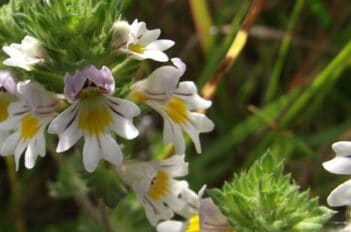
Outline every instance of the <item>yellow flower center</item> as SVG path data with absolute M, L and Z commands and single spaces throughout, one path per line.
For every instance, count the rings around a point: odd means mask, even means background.
M 189 223 L 186 228 L 185 232 L 200 232 L 200 219 L 198 214 L 196 214 L 190 218 Z
M 5 96 L 2 95 L 4 94 L 1 94 L 0 99 L 0 122 L 1 122 L 7 119 L 8 115 L 8 106 L 10 102 L 10 99 Z
M 34 137 L 37 133 L 40 128 L 40 123 L 38 119 L 30 113 L 26 114 L 21 120 L 20 131 L 20 135 L 22 139 L 30 139 Z
M 189 113 L 187 110 L 185 102 L 180 98 L 176 96 L 173 96 L 171 100 L 166 104 L 166 112 L 171 119 L 176 123 L 183 123 L 187 121 L 189 117 Z
M 138 91 L 133 91 L 131 95 L 131 100 L 135 102 L 145 102 L 146 99 L 144 94 L 142 93 L 144 92 Z
M 159 200 L 163 197 L 168 193 L 170 182 L 169 184 L 169 179 L 168 175 L 165 171 L 159 170 L 156 176 L 153 180 L 151 184 L 150 188 L 147 194 L 148 194 L 149 197 L 154 200 Z
M 138 53 L 144 53 L 145 49 L 140 45 L 138 44 L 134 44 L 130 46 L 129 47 L 130 50 L 135 52 Z
M 82 93 L 81 96 L 79 115 L 79 120 L 78 125 L 80 129 L 86 132 L 90 135 L 97 136 L 105 132 L 106 128 L 110 126 L 113 121 L 111 114 L 105 101 L 105 97 L 101 94 Z

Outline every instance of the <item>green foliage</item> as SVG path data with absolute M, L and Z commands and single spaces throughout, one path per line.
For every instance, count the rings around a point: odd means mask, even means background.
M 292 182 L 290 175 L 283 175 L 283 162 L 277 162 L 268 150 L 262 158 L 256 161 L 249 170 L 238 175 L 234 175 L 233 181 L 224 185 L 222 190 L 215 189 L 210 191 L 210 195 L 226 217 L 231 225 L 238 231 L 275 232 L 283 231 L 286 232 L 317 231 L 321 229 L 323 224 L 333 215 L 332 211 L 325 207 L 318 206 L 318 198 L 309 199 L 309 191 L 299 192 L 299 186 Z
M 74 195 L 84 193 L 88 191 L 87 183 L 77 174 L 77 170 L 79 170 L 81 165 L 81 161 L 78 157 L 78 154 L 68 159 L 68 162 L 60 167 L 57 176 L 57 180 L 54 182 L 49 182 L 48 185 L 50 192 L 50 196 L 57 198 L 66 198 L 74 196 Z
M 21 30 L 15 23 L 12 17 L 13 11 L 12 13 L 12 9 L 10 5 L 7 4 L 0 7 L 0 43 L 2 46 L 11 42 L 15 41 L 19 41 L 24 37 L 24 33 Z M 0 56 L 2 60 L 5 56 L 5 55 L 1 49 Z M 1 61 L 1 66 L 3 66 L 2 62 Z
M 111 208 L 115 207 L 118 203 L 126 194 L 126 190 L 123 184 L 119 178 L 115 170 L 113 169 L 108 169 L 105 167 L 101 169 L 101 166 L 92 173 L 86 176 L 88 185 L 93 191 L 95 191 L 98 196 L 102 198 L 105 204 Z
M 19 4 L 12 4 L 14 14 L 13 17 L 16 23 L 23 31 L 26 35 L 30 35 L 41 41 L 51 59 L 49 65 L 45 65 L 42 69 L 49 72 L 62 73 L 69 72 L 86 65 L 93 64 L 98 67 L 104 64 L 110 63 L 110 59 L 114 48 L 111 44 L 112 26 L 114 21 L 120 17 L 120 0 L 57 0 L 47 1 L 19 1 Z

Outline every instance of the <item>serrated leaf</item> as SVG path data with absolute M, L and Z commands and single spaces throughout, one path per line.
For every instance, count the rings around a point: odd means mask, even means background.
M 251 166 L 247 172 L 244 171 L 238 175 L 234 175 L 233 181 L 225 184 L 222 191 L 218 190 L 209 191 L 210 195 L 236 231 L 256 231 L 260 232 L 285 231 L 289 232 L 298 231 L 297 227 L 302 231 L 317 231 L 333 214 L 331 210 L 325 210 L 325 207 L 319 207 L 317 203 L 318 198 L 309 199 L 309 190 L 299 192 L 299 187 L 291 180 L 291 174 L 283 175 L 283 162 L 276 161 L 272 153 L 268 150 L 264 155 Z

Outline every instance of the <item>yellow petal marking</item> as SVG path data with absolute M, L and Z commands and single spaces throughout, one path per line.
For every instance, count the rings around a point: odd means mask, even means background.
M 133 51 L 137 53 L 144 53 L 145 49 L 140 45 L 138 44 L 134 44 L 130 46 L 129 45 L 129 50 Z
M 189 222 L 185 231 L 186 232 L 200 232 L 200 219 L 198 214 L 196 214 L 190 218 Z
M 187 121 L 188 121 L 189 115 L 189 113 L 186 107 L 184 100 L 176 96 L 173 96 L 170 101 L 166 104 L 166 112 L 171 119 L 176 123 L 183 123 Z
M 8 106 L 10 102 L 10 100 L 8 98 L 4 97 L 1 94 L 0 99 L 0 122 L 1 122 L 7 119 L 8 115 Z
M 131 100 L 133 100 L 133 101 L 138 103 L 139 102 L 145 102 L 146 100 L 146 98 L 143 92 L 139 91 L 133 91 L 131 95 Z
M 147 194 L 153 200 L 159 200 L 166 195 L 169 191 L 170 181 L 169 183 L 169 178 L 168 174 L 164 171 L 163 170 L 159 170 L 155 178 L 152 180 L 150 188 Z
M 34 137 L 36 135 L 40 128 L 40 123 L 38 119 L 30 113 L 26 114 L 21 120 L 20 131 L 20 137 L 23 139 L 30 139 Z
M 110 126 L 113 121 L 112 117 L 107 105 L 106 106 L 106 101 L 105 97 L 101 94 L 85 94 L 83 98 L 81 98 L 80 105 L 79 116 L 79 120 L 78 124 L 79 128 L 90 135 L 97 136 L 105 132 L 106 129 Z

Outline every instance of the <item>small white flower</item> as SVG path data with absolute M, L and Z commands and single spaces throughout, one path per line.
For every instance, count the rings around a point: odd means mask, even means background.
M 11 57 L 3 61 L 4 64 L 10 66 L 19 67 L 28 71 L 32 70 L 34 65 L 43 62 L 49 58 L 45 50 L 42 46 L 40 42 L 36 39 L 30 36 L 25 36 L 21 43 L 21 44 L 12 43 L 10 46 L 3 46 L 3 51 Z
M 1 154 L 6 156 L 14 153 L 17 171 L 19 168 L 19 162 L 22 154 L 26 149 L 25 156 L 25 168 L 33 168 L 38 156 L 44 157 L 46 153 L 44 130 L 56 113 L 55 110 L 59 102 L 55 94 L 47 91 L 38 83 L 27 80 L 17 83 L 17 89 L 20 100 L 10 104 L 8 109 L 9 117 L 4 121 L 0 123 L 0 130 L 9 131 L 13 133 L 6 138 L 1 149 Z
M 171 220 L 162 222 L 158 224 L 156 228 L 158 232 L 232 232 L 234 231 L 227 221 L 226 217 L 222 214 L 217 206 L 213 202 L 211 198 L 207 198 L 201 199 L 201 192 L 197 200 L 198 201 L 197 206 L 198 204 L 197 212 L 192 215 L 189 219 L 184 222 L 180 221 Z
M 172 61 L 175 66 L 168 65 L 158 68 L 145 79 L 137 82 L 131 87 L 131 98 L 138 102 L 144 102 L 155 110 L 160 113 L 164 120 L 164 144 L 175 143 L 175 149 L 177 154 L 185 154 L 185 142 L 183 136 L 183 130 L 191 137 L 197 152 L 201 154 L 201 146 L 199 136 L 200 133 L 212 131 L 214 127 L 213 122 L 204 115 L 193 111 L 210 107 L 211 102 L 202 98 L 198 95 L 196 85 L 190 81 L 186 81 L 178 83 L 179 79 L 184 73 L 186 68 L 184 63 L 179 58 L 173 58 Z
M 9 72 L 5 71 L 0 71 L 0 123 L 8 119 L 9 115 L 8 108 L 9 104 L 15 100 L 16 100 L 17 89 L 17 85 L 15 80 L 13 76 Z M 0 149 L 6 137 L 8 136 L 9 132 L 7 131 L 0 131 Z
M 149 30 L 146 28 L 146 24 L 144 22 L 140 22 L 136 19 L 130 26 L 127 21 L 118 21 L 114 23 L 113 28 L 114 32 L 112 41 L 119 50 L 126 53 L 130 55 L 130 57 L 139 60 L 150 59 L 161 62 L 165 62 L 168 61 L 168 56 L 163 52 L 173 46 L 174 42 L 170 40 L 158 40 L 161 33 L 159 29 Z
M 336 154 L 335 158 L 329 161 L 323 163 L 323 167 L 328 171 L 336 174 L 351 175 L 351 142 L 345 141 L 340 141 L 333 144 L 332 147 Z M 338 186 L 328 195 L 327 201 L 330 206 L 338 206 L 351 205 L 351 179 Z
M 112 136 L 111 131 L 127 139 L 134 139 L 138 134 L 138 130 L 133 126 L 132 118 L 138 115 L 140 112 L 139 108 L 132 102 L 111 96 L 115 87 L 114 79 L 110 70 L 105 66 L 99 71 L 92 65 L 81 70 L 76 71 L 74 75 L 66 74 L 65 79 L 65 96 L 73 104 L 56 117 L 51 123 L 48 130 L 51 133 L 58 134 L 59 138 L 59 142 L 56 151 L 63 152 L 71 148 L 83 135 L 85 139 L 83 150 L 83 162 L 86 170 L 92 172 L 95 170 L 101 158 L 106 160 L 115 165 L 120 165 L 123 158 L 122 153 L 118 145 Z
M 181 177 L 187 175 L 188 171 L 188 165 L 184 160 L 184 155 L 177 155 L 168 159 L 160 161 L 156 160 L 147 162 L 127 161 L 122 165 L 120 166 L 118 170 L 123 180 L 135 191 L 138 198 L 144 206 L 145 208 L 146 215 L 151 224 L 155 225 L 158 221 L 170 219 L 174 214 L 174 212 L 182 211 L 187 204 L 189 199 L 186 195 L 191 194 L 192 191 L 190 190 L 186 181 L 174 179 L 177 177 Z

